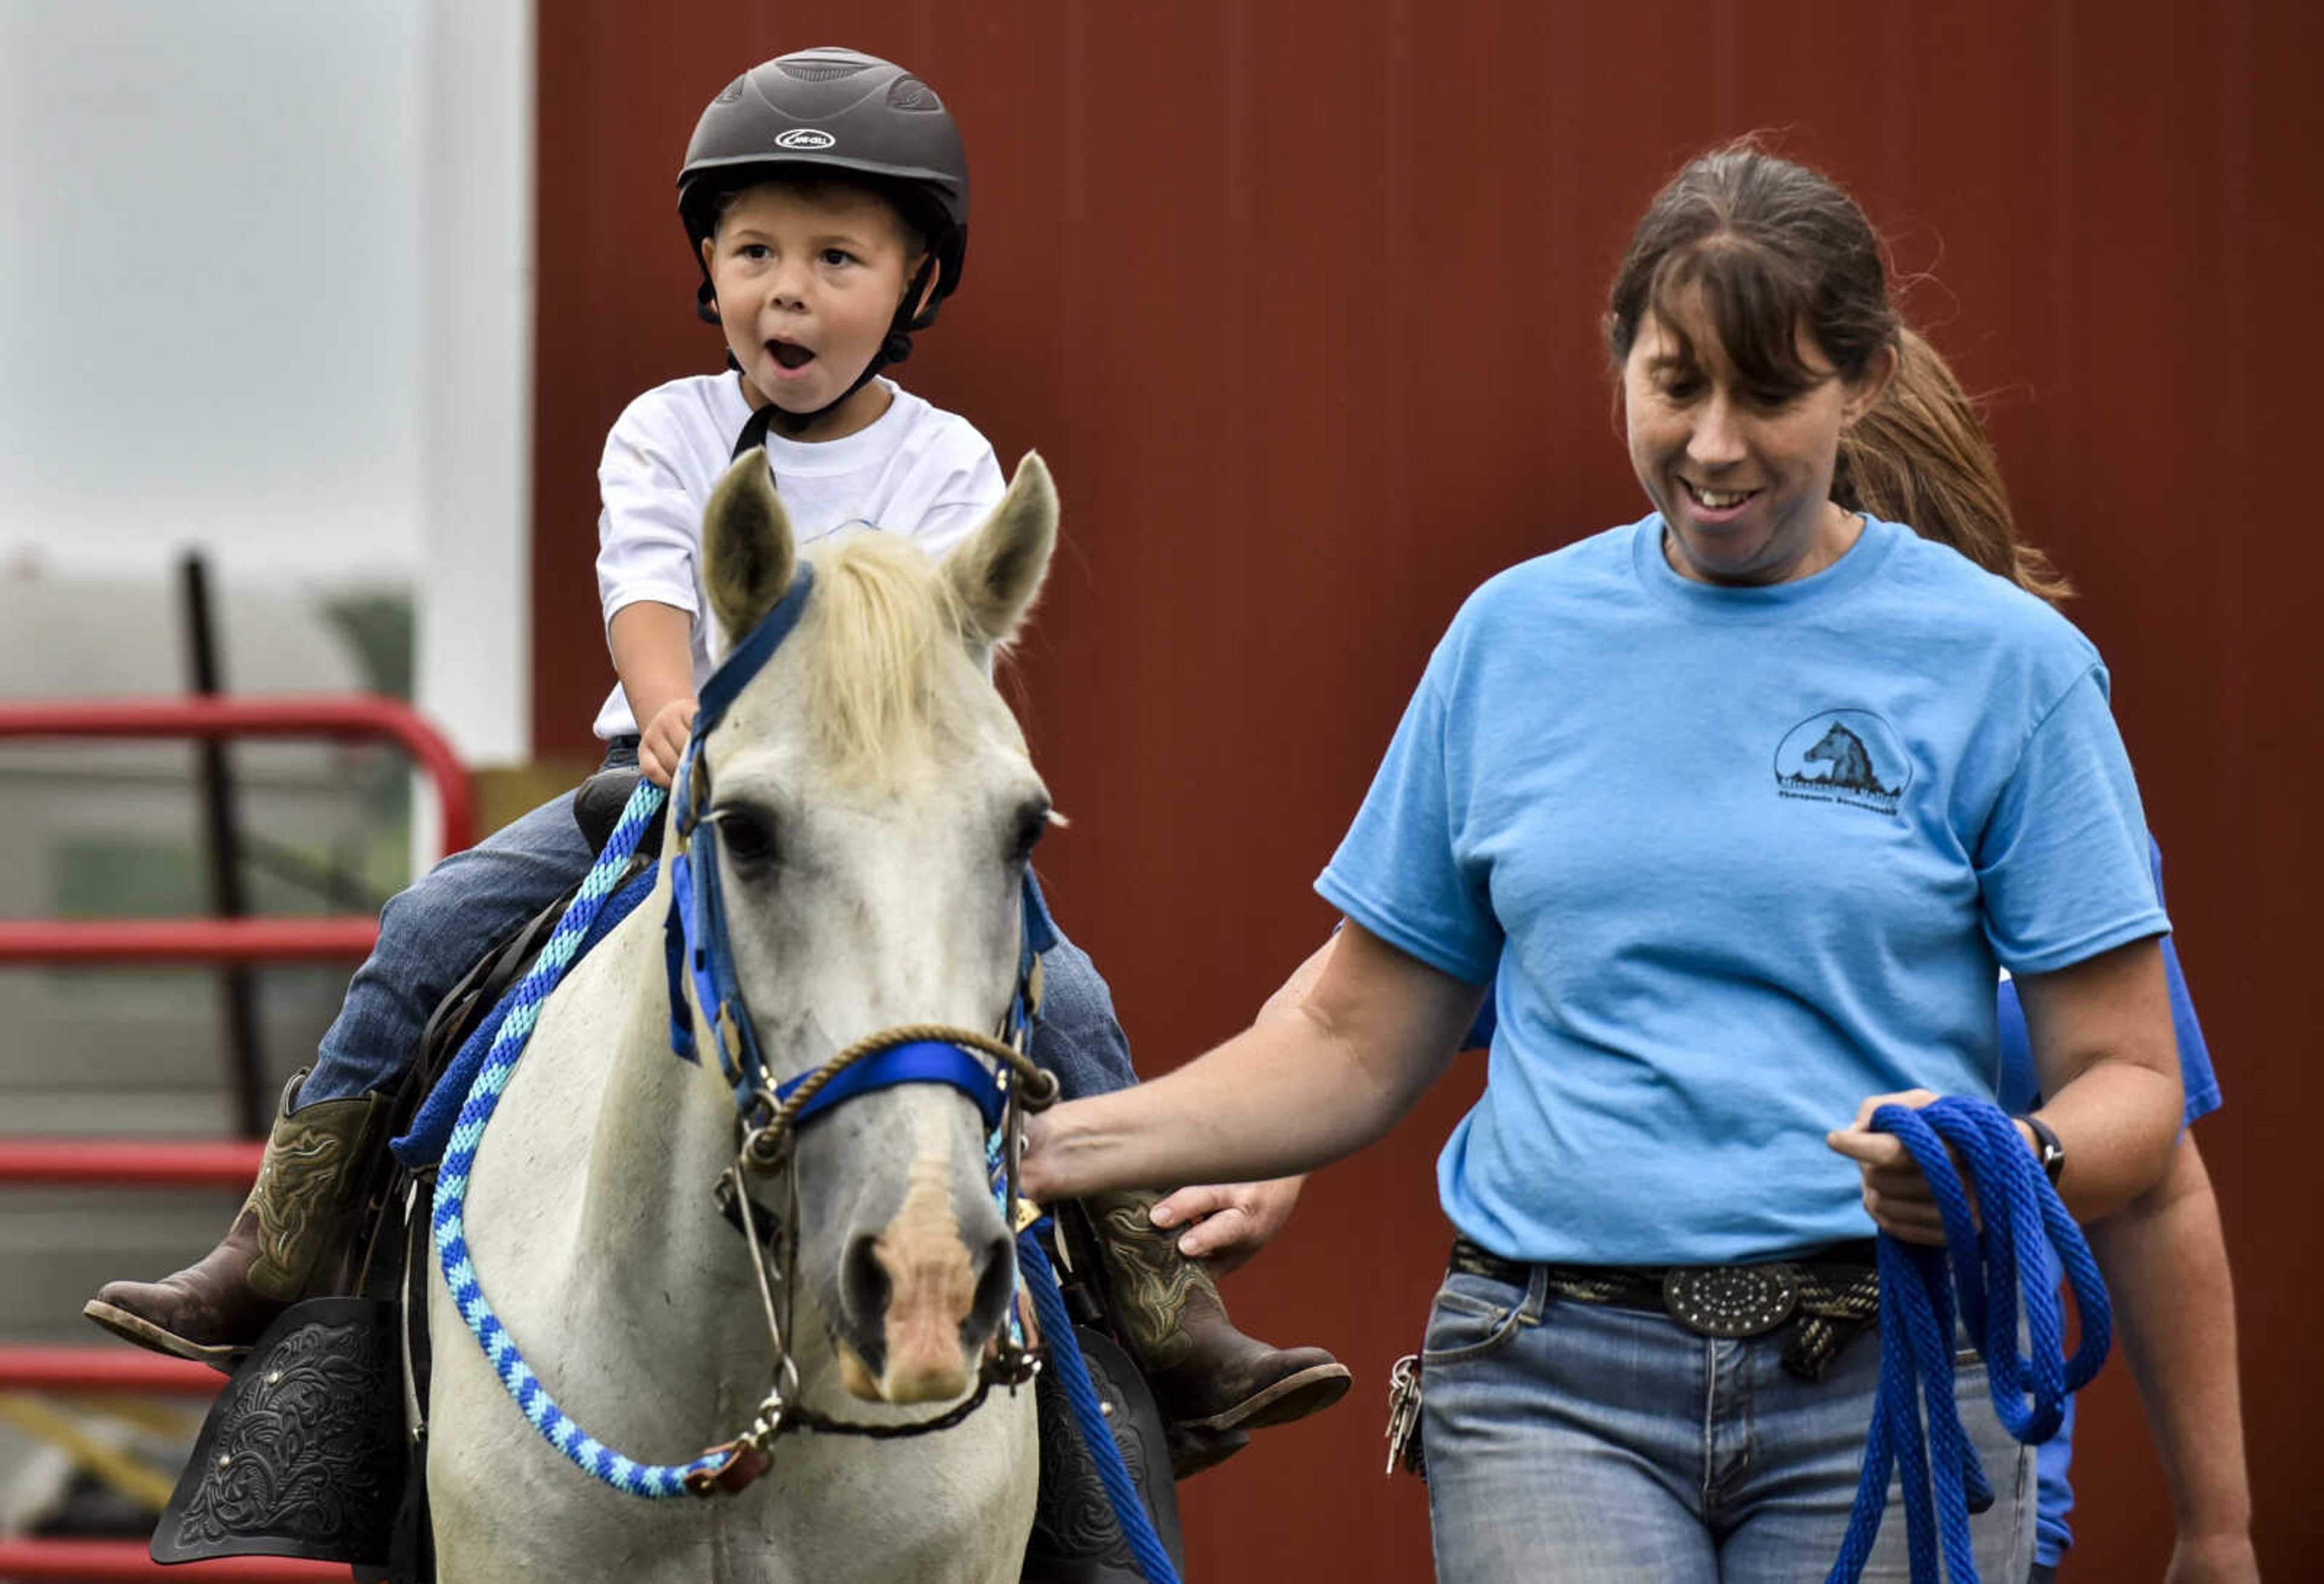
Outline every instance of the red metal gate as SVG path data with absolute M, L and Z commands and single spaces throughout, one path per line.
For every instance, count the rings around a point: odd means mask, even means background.
M 466 771 L 444 738 L 419 714 L 395 701 L 368 695 L 0 704 L 0 738 L 301 737 L 382 739 L 399 744 L 435 784 L 446 850 L 466 847 L 474 840 L 475 802 Z M 355 959 L 367 952 L 377 932 L 372 917 L 350 916 L 306 918 L 0 921 L 0 965 L 73 962 L 234 962 Z M 257 1143 L 219 1140 L 0 1138 L 0 1183 L 242 1189 L 255 1174 L 263 1148 Z M 0 1538 L 0 1579 L 17 1580 L 147 1581 L 166 1577 L 233 1584 L 344 1584 L 352 1575 L 346 1567 L 278 1559 L 231 1559 L 161 1568 L 136 1541 Z M 0 1347 L 0 1391 L 59 1391 L 211 1396 L 226 1377 L 199 1365 L 108 1345 L 88 1347 Z
M 139 1188 L 167 1186 L 238 1189 L 247 1185 L 256 1170 L 263 1147 L 254 1143 L 0 1139 L 0 1183 L 97 1184 Z M 353 1573 L 345 1566 L 271 1558 L 236 1558 L 165 1568 L 151 1560 L 145 1543 L 130 1540 L 0 1538 L 0 1579 L 21 1581 L 76 1580 L 97 1584 L 181 1577 L 212 1584 L 346 1584 Z M 117 1346 L 0 1347 L 0 1391 L 131 1393 L 208 1398 L 223 1387 L 226 1377 L 204 1366 Z

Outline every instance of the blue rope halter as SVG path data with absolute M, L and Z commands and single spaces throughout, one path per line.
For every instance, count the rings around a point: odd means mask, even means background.
M 1881 1374 L 1861 1477 L 1849 1527 L 1826 1584 L 1856 1584 L 1882 1523 L 1891 1470 L 1900 1468 L 1914 1584 L 1938 1584 L 1939 1552 L 1951 1584 L 1977 1584 L 1968 1516 L 1991 1505 L 1994 1493 L 1960 1423 L 1953 1390 L 1955 1308 L 1987 1364 L 1992 1401 L 2004 1425 L 2019 1442 L 2038 1443 L 2056 1434 L 2067 1396 L 2093 1379 L 2110 1348 L 2111 1308 L 2088 1243 L 2006 1114 L 1990 1102 L 1951 1095 L 1917 1110 L 1892 1104 L 1876 1110 L 1871 1125 L 1901 1139 L 1929 1182 L 1944 1221 L 1949 1247 L 1943 1251 L 1879 1237 Z M 2034 1248 L 2045 1239 L 2056 1251 L 2075 1295 L 2082 1338 L 2071 1358 L 2064 1357 L 2062 1309 Z M 1984 1220 L 1980 1233 L 1946 1143 L 1957 1147 L 1975 1183 Z M 2022 1287 L 2028 1346 L 2019 1349 L 2018 1301 Z
M 650 1498 L 706 1494 L 739 1467 L 738 1484 L 755 1475 L 784 1417 L 763 1415 L 757 1434 L 712 1449 L 685 1465 L 641 1463 L 604 1445 L 565 1414 L 528 1365 L 483 1291 L 465 1237 L 465 1196 L 476 1150 L 549 993 L 557 987 L 664 799 L 662 788 L 641 783 L 532 969 L 517 986 L 450 1137 L 437 1183 L 431 1229 L 448 1290 L 498 1378 L 530 1422 L 576 1467 L 618 1489 Z M 795 627 L 813 588 L 813 567 L 802 563 L 783 599 L 704 686 L 693 732 L 676 781 L 678 851 L 672 857 L 673 900 L 669 919 L 672 1044 L 678 1055 L 696 1059 L 689 1013 L 696 1005 L 716 1033 L 720 1062 L 747 1132 L 764 1121 L 819 1075 L 805 1074 L 777 1089 L 770 1084 L 734 971 L 718 889 L 715 821 L 700 818 L 709 780 L 702 744 L 742 690 Z M 942 1082 L 969 1093 L 998 1137 L 1012 1094 L 1009 1068 L 991 1069 L 958 1045 L 915 1040 L 885 1049 L 821 1084 L 807 1102 L 787 1113 L 793 1126 L 853 1095 L 905 1082 Z M 1026 966 L 1056 937 L 1028 877 L 1019 981 L 1010 1014 L 1013 1031 L 1026 1030 L 1037 995 Z M 1013 1190 L 1014 1149 L 1001 1151 L 1009 1189 Z
M 673 895 L 664 927 L 672 1051 L 687 1061 L 699 1060 L 687 990 L 713 1034 L 717 1059 L 745 1124 L 762 1123 L 811 1080 L 807 1074 L 778 1087 L 770 1084 L 743 998 L 727 934 L 720 876 L 718 821 L 709 811 L 712 776 L 701 752 L 705 740 L 796 626 L 813 591 L 814 568 L 802 561 L 786 594 L 702 686 L 691 737 L 670 788 L 675 850 L 669 862 Z M 956 1044 L 917 1040 L 882 1049 L 816 1089 L 805 1107 L 789 1118 L 794 1125 L 855 1095 L 904 1082 L 937 1082 L 960 1089 L 977 1102 L 990 1128 L 998 1128 L 1009 1091 L 1007 1069 L 999 1073 Z M 1021 889 L 1023 919 L 1018 979 L 1002 1037 L 1013 1040 L 1028 1030 L 1038 992 L 1038 955 L 1056 944 L 1054 927 L 1028 870 Z

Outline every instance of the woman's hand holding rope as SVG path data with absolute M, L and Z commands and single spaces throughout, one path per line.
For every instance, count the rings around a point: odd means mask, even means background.
M 1827 1145 L 1836 1152 L 1858 1163 L 1862 1174 L 1864 1207 L 1881 1230 L 1906 1242 L 1941 1248 L 1947 1243 L 1945 1229 L 1933 1191 L 1899 1137 L 1871 1129 L 1872 1114 L 1882 1105 L 1894 1104 L 1919 1110 L 1940 1098 L 1933 1091 L 1918 1089 L 1866 1098 L 1849 1127 L 1827 1134 Z M 2020 1122 L 2017 1130 L 2031 1150 L 2035 1147 L 2033 1134 Z M 1973 1213 L 1976 1207 L 1973 1182 L 1964 1175 Z

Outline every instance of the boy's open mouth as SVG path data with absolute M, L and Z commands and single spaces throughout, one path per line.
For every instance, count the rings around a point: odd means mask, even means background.
M 788 370 L 798 370 L 813 361 L 816 355 L 813 350 L 805 346 L 781 340 L 774 340 L 768 343 L 770 352 L 780 367 Z

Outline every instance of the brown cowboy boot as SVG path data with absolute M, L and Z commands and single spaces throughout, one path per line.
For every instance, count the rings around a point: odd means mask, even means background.
M 386 1130 L 390 1097 L 379 1094 L 318 1102 L 292 1112 L 291 1101 L 305 1076 L 302 1071 L 287 1085 L 256 1181 L 222 1243 L 197 1263 L 156 1283 L 111 1282 L 84 1306 L 84 1315 L 128 1341 L 231 1372 L 277 1313 L 336 1276 L 364 1205 L 365 1183 Z
M 1123 1344 L 1147 1375 L 1166 1423 L 1175 1476 L 1181 1480 L 1227 1458 L 1247 1444 L 1250 1430 L 1305 1417 L 1335 1403 L 1351 1385 L 1351 1372 L 1321 1347 L 1277 1349 L 1235 1329 L 1208 1269 L 1177 1251 L 1178 1232 L 1154 1227 L 1148 1213 L 1159 1196 L 1149 1192 L 1126 1191 L 1093 1195 L 1082 1202 L 1095 1229 L 1100 1268 L 1113 1326 Z

